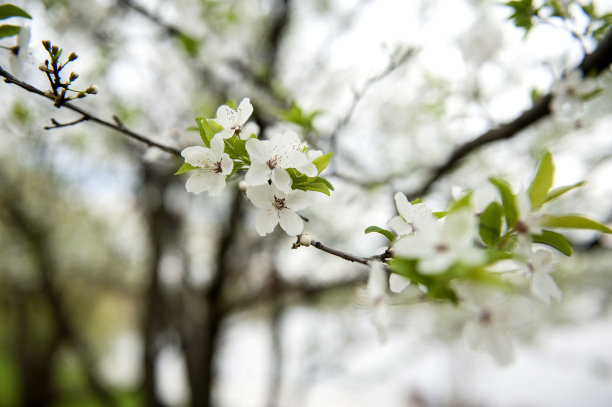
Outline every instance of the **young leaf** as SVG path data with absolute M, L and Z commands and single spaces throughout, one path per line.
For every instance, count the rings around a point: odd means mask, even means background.
M 470 191 L 459 199 L 451 203 L 447 213 L 449 213 L 465 208 L 470 208 L 471 204 L 471 198 L 472 192 Z
M 13 36 L 17 35 L 20 31 L 21 27 L 13 25 L 1 25 L 0 28 L 0 38 L 10 37 Z
M 579 215 L 563 215 L 559 216 L 553 215 L 546 215 L 541 219 L 540 224 L 545 227 L 580 229 L 584 229 L 600 231 L 606 233 L 612 233 L 612 229 L 598 222 Z
M 187 163 L 184 163 L 174 174 L 174 175 L 178 175 L 188 171 L 189 171 L 199 168 Z
M 545 202 L 548 202 L 555 199 L 569 191 L 576 188 L 583 186 L 585 183 L 584 181 L 574 184 L 570 185 L 556 188 L 548 192 L 547 196 L 546 197 Z
M 370 226 L 364 230 L 366 234 L 374 232 L 377 233 L 381 234 L 387 238 L 391 243 L 395 240 L 395 236 L 391 231 L 381 228 L 377 226 Z
M 319 174 L 327 167 L 331 159 L 333 152 L 328 153 L 320 156 L 312 160 L 312 163 L 316 166 L 318 173 Z
M 29 19 L 33 18 L 29 14 L 20 8 L 11 4 L 2 4 L 0 7 L 0 20 L 5 19 L 12 17 L 21 17 Z
M 531 203 L 532 210 L 538 210 L 546 200 L 549 191 L 553 184 L 554 170 L 554 166 L 550 152 L 546 151 L 540 159 L 537 171 L 528 189 L 528 193 Z
M 516 224 L 518 217 L 518 212 L 517 208 L 516 199 L 508 183 L 502 180 L 491 178 L 489 180 L 498 190 L 500 194 L 502 199 L 502 203 L 504 211 L 504 215 L 506 219 L 507 227 L 512 228 Z
M 480 216 L 479 234 L 485 244 L 489 246 L 494 246 L 499 242 L 501 234 L 502 224 L 502 214 L 503 210 L 501 206 L 498 202 L 491 202 Z
M 533 243 L 539 243 L 548 245 L 558 250 L 562 253 L 568 256 L 572 256 L 572 249 L 571 245 L 565 236 L 561 234 L 547 230 L 543 230 L 541 235 L 532 235 Z

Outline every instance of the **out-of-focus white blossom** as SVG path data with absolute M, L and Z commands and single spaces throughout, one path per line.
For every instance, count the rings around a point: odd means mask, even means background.
M 399 215 L 389 220 L 388 224 L 398 236 L 408 235 L 421 228 L 427 228 L 427 224 L 435 221 L 433 218 L 431 209 L 423 203 L 411 204 L 403 193 L 397 192 L 394 197 Z
M 29 49 L 29 43 L 31 35 L 31 30 L 29 26 L 22 26 L 17 36 L 17 44 L 11 51 L 11 56 L 9 60 L 9 67 L 12 74 L 18 77 L 21 75 L 22 67 L 25 60 L 28 55 Z
M 553 83 L 551 87 L 551 92 L 553 97 L 550 106 L 553 113 L 560 115 L 567 113 L 573 113 L 583 102 L 584 98 L 594 93 L 599 87 L 597 80 L 590 78 L 584 78 L 582 72 L 578 70 L 574 70 L 563 78 Z
M 489 288 L 473 286 L 469 287 L 460 287 L 459 292 L 464 307 L 470 316 L 464 328 L 464 336 L 467 343 L 472 349 L 487 352 L 501 365 L 508 365 L 514 359 L 514 350 L 510 336 L 511 332 L 530 323 L 532 319 L 532 307 L 526 299 L 519 297 L 508 297 L 498 290 Z
M 550 273 L 554 271 L 555 264 L 553 254 L 549 251 L 542 249 L 538 249 L 533 255 L 524 265 L 530 277 L 530 289 L 536 298 L 547 304 L 551 304 L 551 297 L 560 301 L 562 297 L 562 293 L 555 282 Z
M 476 220 L 472 213 L 467 210 L 459 210 L 449 214 L 445 219 L 445 223 L 435 222 L 427 222 L 426 227 L 419 228 L 417 233 L 402 237 L 393 245 L 396 255 L 407 258 L 419 259 L 418 270 L 425 274 L 435 274 L 444 272 L 455 263 L 460 263 L 466 265 L 476 265 L 485 261 L 484 252 L 473 245 L 476 232 Z

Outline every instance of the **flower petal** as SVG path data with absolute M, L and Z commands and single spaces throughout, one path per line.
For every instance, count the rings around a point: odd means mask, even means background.
M 222 105 L 217 109 L 216 116 L 216 122 L 220 125 L 226 129 L 231 129 L 238 124 L 238 117 L 237 112 L 226 105 Z
M 257 161 L 262 163 L 266 163 L 271 158 L 270 149 L 270 142 L 267 140 L 259 140 L 254 138 L 250 138 L 245 142 L 245 147 L 251 159 L 251 162 Z
M 306 191 L 298 190 L 293 190 L 286 198 L 285 202 L 287 207 L 294 211 L 297 211 L 306 208 L 310 203 L 310 195 Z
M 270 208 L 260 210 L 256 216 L 256 230 L 260 236 L 264 236 L 268 233 L 272 232 L 278 223 L 278 212 L 274 208 L 270 207 Z
M 286 170 L 280 168 L 276 168 L 272 170 L 271 179 L 274 185 L 281 191 L 288 194 L 292 191 L 291 186 L 293 182 L 289 174 Z
M 245 124 L 250 117 L 253 112 L 253 107 L 250 102 L 250 98 L 244 98 L 240 103 L 238 107 L 236 112 L 237 116 L 236 118 L 237 124 L 241 126 Z
M 272 187 L 267 184 L 262 185 L 254 186 L 249 186 L 246 191 L 246 194 L 249 200 L 258 208 L 266 209 L 272 207 L 272 203 L 274 200 L 274 191 Z
M 270 178 L 271 172 L 268 166 L 262 162 L 252 161 L 251 165 L 246 174 L 245 175 L 245 179 L 248 184 L 253 186 L 258 185 L 266 184 Z
M 205 170 L 194 170 L 189 178 L 186 183 L 186 190 L 195 194 L 198 194 L 204 191 L 209 190 L 211 186 L 215 183 L 215 174 L 209 172 Z
M 181 155 L 185 158 L 185 162 L 191 165 L 198 167 L 204 167 L 208 161 L 212 161 L 212 152 L 208 149 L 204 147 L 200 146 L 192 146 L 186 148 L 182 150 Z
M 303 222 L 300 216 L 293 211 L 289 209 L 284 209 L 279 212 L 279 222 L 282 228 L 288 235 L 293 236 L 297 235 L 301 233 L 303 229 Z

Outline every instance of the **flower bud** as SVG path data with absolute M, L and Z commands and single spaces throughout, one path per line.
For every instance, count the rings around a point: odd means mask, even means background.
M 51 48 L 51 42 L 48 40 L 43 40 L 42 43 L 44 47 L 47 51 Z
M 71 82 L 77 79 L 80 76 L 77 73 L 73 72 L 71 72 L 69 76 L 69 81 Z
M 68 61 L 73 61 L 77 59 L 78 57 L 79 56 L 75 53 L 73 52 L 72 51 L 68 57 Z
M 95 85 L 90 85 L 85 91 L 85 93 L 90 94 L 97 94 L 98 92 L 98 87 Z
M 77 93 L 76 98 L 82 98 L 86 97 L 86 93 L 81 91 L 82 92 L 78 92 L 78 95 Z
M 59 49 L 60 48 L 56 45 L 51 45 L 51 51 L 54 55 L 58 53 Z
M 249 185 L 248 184 L 245 180 L 243 180 L 239 182 L 238 186 L 240 191 L 244 193 L 245 193 Z
M 51 98 L 55 98 L 55 97 L 52 91 L 50 90 L 46 90 L 44 93 L 45 96 Z
M 302 245 L 307 247 L 311 245 L 312 241 L 311 237 L 307 234 L 301 234 L 299 238 L 299 243 Z

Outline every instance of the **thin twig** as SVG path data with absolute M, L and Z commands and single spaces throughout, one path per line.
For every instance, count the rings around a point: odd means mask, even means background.
M 77 124 L 88 120 L 87 117 L 83 116 L 82 117 L 78 119 L 71 122 L 64 123 L 60 123 L 53 118 L 50 120 L 52 124 L 52 126 L 46 126 L 42 128 L 45 130 L 49 130 L 59 128 L 72 126 Z
M 391 249 L 387 249 L 383 254 L 366 257 L 360 257 L 329 247 L 318 241 L 311 239 L 311 242 L 309 246 L 312 246 L 320 250 L 338 257 L 351 262 L 355 262 L 366 265 L 371 261 L 377 260 L 384 261 L 392 257 Z M 295 249 L 301 246 L 307 246 L 300 243 L 300 236 L 298 236 L 297 242 L 293 244 L 292 248 Z
M 103 126 L 110 128 L 125 135 L 130 138 L 134 139 L 145 144 L 150 147 L 155 147 L 170 154 L 180 157 L 182 153 L 178 149 L 158 143 L 146 137 L 117 124 L 107 121 L 96 116 L 75 105 L 70 102 L 65 101 L 57 108 L 64 107 L 78 113 L 83 116 L 81 121 L 91 121 Z M 0 76 L 5 78 L 4 81 L 9 84 L 14 84 L 29 92 L 34 93 L 53 101 L 57 102 L 56 98 L 46 94 L 41 90 L 16 78 L 0 66 Z

